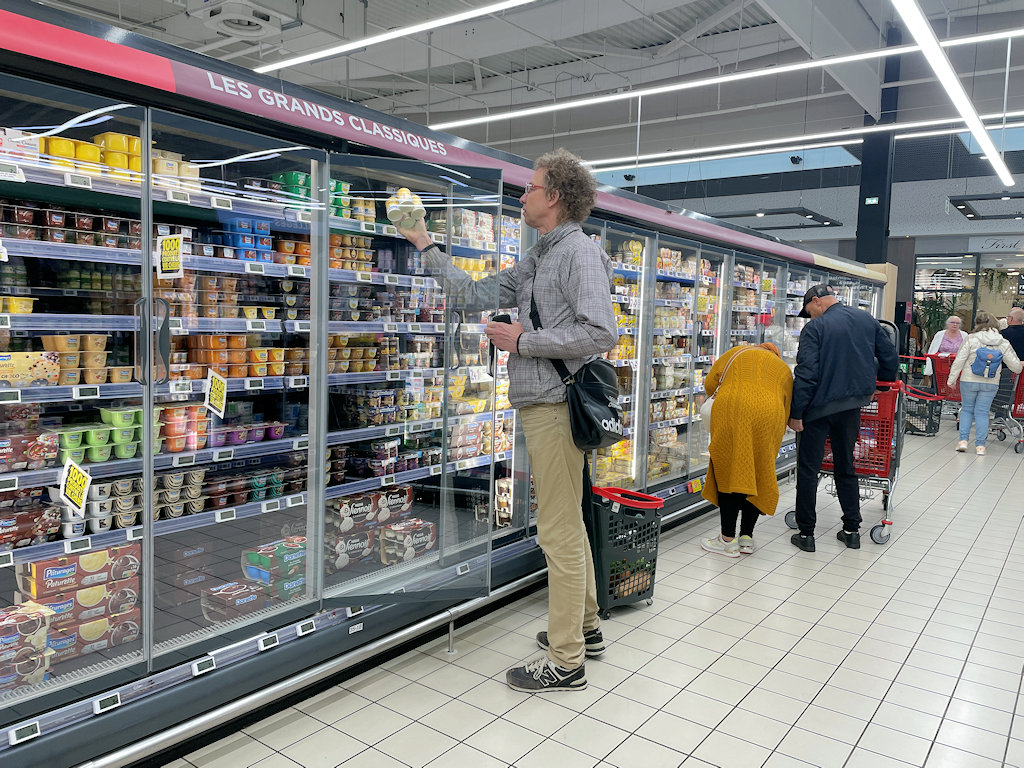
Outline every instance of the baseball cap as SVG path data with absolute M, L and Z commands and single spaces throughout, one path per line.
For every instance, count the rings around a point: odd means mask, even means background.
M 826 296 L 835 295 L 831 288 L 826 284 L 818 284 L 810 287 L 803 296 L 803 307 L 798 316 L 802 318 L 809 318 L 810 316 L 807 310 L 807 306 L 813 299 Z

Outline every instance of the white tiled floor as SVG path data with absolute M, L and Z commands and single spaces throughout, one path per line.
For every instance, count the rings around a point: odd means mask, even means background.
M 171 764 L 179 768 L 396 767 L 645 768 L 791 768 L 1024 767 L 1024 700 L 1021 696 L 1024 636 L 1024 538 L 1018 538 L 1024 510 L 1024 464 L 1008 443 L 990 440 L 988 457 L 953 453 L 955 436 L 948 420 L 938 438 L 906 438 L 890 543 L 878 547 L 865 536 L 861 551 L 847 550 L 837 542 L 838 508 L 834 498 L 821 493 L 816 554 L 795 550 L 781 514 L 758 523 L 756 554 L 735 560 L 701 552 L 696 541 L 717 527 L 712 515 L 667 533 L 661 543 L 655 604 L 616 610 L 603 629 L 611 645 L 602 659 L 588 662 L 588 691 L 531 697 L 510 691 L 503 683 L 504 670 L 517 660 L 535 656 L 534 633 L 545 628 L 546 592 L 530 596 L 459 631 L 457 656 L 448 656 L 445 641 L 418 649 Z M 882 516 L 878 497 L 864 503 L 865 532 Z M 792 507 L 794 488 L 784 484 L 780 512 Z

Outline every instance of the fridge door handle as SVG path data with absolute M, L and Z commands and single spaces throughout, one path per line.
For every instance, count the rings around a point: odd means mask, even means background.
M 144 386 L 148 384 L 150 363 L 150 343 L 142 343 L 143 314 L 146 310 L 147 301 L 143 296 L 134 302 L 133 313 L 137 321 L 136 331 L 134 335 L 135 355 L 135 372 L 137 381 Z
M 160 359 L 163 364 L 163 372 L 154 383 L 156 384 L 164 384 L 168 382 L 170 378 L 170 330 L 169 323 L 171 310 L 169 302 L 165 299 L 156 297 L 155 301 L 157 306 L 163 308 L 162 317 L 157 335 L 157 340 Z

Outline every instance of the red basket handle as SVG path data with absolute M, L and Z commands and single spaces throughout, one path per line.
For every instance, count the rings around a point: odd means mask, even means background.
M 637 509 L 659 509 L 664 507 L 664 500 L 658 497 L 638 492 L 615 487 L 602 488 L 593 487 L 593 493 L 614 503 Z
M 881 388 L 894 389 L 901 390 L 905 388 L 904 382 L 900 381 L 892 382 L 880 381 L 876 381 L 876 389 Z

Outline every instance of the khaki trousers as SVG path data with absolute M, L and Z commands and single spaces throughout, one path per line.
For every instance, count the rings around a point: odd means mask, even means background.
M 598 607 L 593 559 L 582 516 L 584 454 L 573 443 L 567 403 L 526 406 L 520 410 L 538 502 L 538 542 L 546 557 L 548 568 L 549 602 L 548 633 L 550 659 L 564 668 L 576 668 L 585 662 L 583 633 L 599 627 Z

